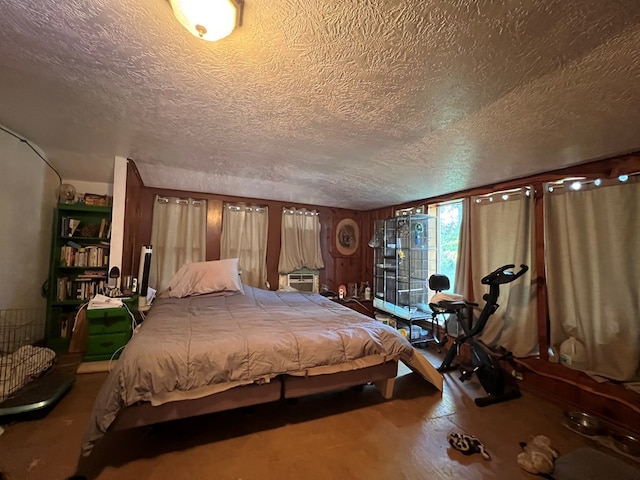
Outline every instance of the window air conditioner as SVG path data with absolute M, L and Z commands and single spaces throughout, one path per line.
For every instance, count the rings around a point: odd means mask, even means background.
M 312 273 L 290 273 L 285 275 L 281 275 L 281 282 L 289 287 L 299 291 L 317 293 L 319 292 L 319 275 Z

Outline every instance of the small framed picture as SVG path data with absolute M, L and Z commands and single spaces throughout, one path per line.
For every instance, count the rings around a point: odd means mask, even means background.
M 336 256 L 352 256 L 358 252 L 360 244 L 360 229 L 358 224 L 353 218 L 346 218 L 339 221 L 335 227 L 334 231 L 333 246 L 332 253 Z

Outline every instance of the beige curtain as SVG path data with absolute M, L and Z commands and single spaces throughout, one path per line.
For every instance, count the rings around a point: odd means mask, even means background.
M 322 253 L 320 245 L 320 233 L 321 227 L 319 219 L 319 213 L 315 211 L 309 211 L 305 209 L 283 208 L 281 226 L 281 246 L 278 271 L 283 274 L 298 270 L 304 267 L 315 270 L 324 268 Z
M 149 285 L 159 291 L 166 289 L 172 277 L 183 264 L 205 260 L 206 250 L 206 226 L 207 208 L 205 200 L 170 198 L 155 196 L 152 224 L 152 240 L 153 252 L 149 277 Z
M 571 336 L 583 343 L 587 354 L 587 372 L 621 381 L 638 378 L 640 353 L 640 182 L 622 184 L 615 180 L 615 184 L 577 191 L 556 187 L 553 193 L 545 195 L 545 241 L 551 344 L 557 348 L 566 339 Z
M 487 286 L 481 283 L 481 279 L 494 270 L 506 264 L 515 264 L 518 271 L 520 264 L 527 264 L 531 270 L 514 282 L 500 286 L 499 308 L 489 320 L 480 338 L 485 344 L 492 346 L 499 345 L 511 351 L 517 358 L 538 353 L 536 290 L 532 279 L 536 278 L 533 256 L 534 242 L 534 207 L 533 196 L 527 196 L 525 189 L 517 191 L 507 192 L 472 199 L 470 206 L 470 222 L 469 235 L 471 248 L 472 290 L 475 301 L 484 307 L 483 295 L 489 291 Z
M 265 288 L 267 279 L 266 256 L 268 225 L 268 208 L 229 204 L 224 205 L 221 238 L 221 258 L 238 258 L 243 284 L 260 288 Z

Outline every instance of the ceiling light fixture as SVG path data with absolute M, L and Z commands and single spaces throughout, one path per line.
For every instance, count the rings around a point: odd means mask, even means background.
M 244 0 L 169 0 L 175 16 L 178 20 L 190 33 L 199 38 L 209 41 L 217 41 L 231 34 L 237 27 L 241 25 Z

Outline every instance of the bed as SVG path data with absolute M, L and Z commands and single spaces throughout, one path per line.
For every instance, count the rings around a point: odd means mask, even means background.
M 371 382 L 376 384 L 385 398 L 391 398 L 399 359 L 414 367 L 442 391 L 441 375 L 394 329 L 316 294 L 268 291 L 244 286 L 243 291 L 233 295 L 203 294 L 181 298 L 157 299 L 140 329 L 129 342 L 102 386 L 96 399 L 82 447 L 83 456 L 89 455 L 94 445 L 108 430 L 134 427 L 170 420 L 339 389 Z

